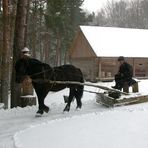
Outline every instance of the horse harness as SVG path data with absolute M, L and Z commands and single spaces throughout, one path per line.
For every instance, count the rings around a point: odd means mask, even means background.
M 52 89 L 54 85 L 55 86 L 57 84 L 56 77 L 55 69 L 51 67 L 50 69 L 46 69 L 45 65 L 43 63 L 42 66 L 42 71 L 37 73 L 35 73 L 31 75 L 29 75 L 30 78 L 32 82 L 43 84 L 43 83 L 47 83 L 51 84 L 51 88 L 49 89 Z M 39 79 L 37 79 L 33 80 L 32 77 L 33 76 L 40 75 L 38 74 L 43 74 L 43 78 Z M 46 71 L 47 72 L 48 72 L 51 71 L 51 73 L 50 77 L 47 77 Z M 29 66 L 29 61 L 28 64 Z

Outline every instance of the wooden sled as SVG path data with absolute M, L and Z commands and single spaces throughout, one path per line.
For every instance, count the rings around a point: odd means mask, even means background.
M 111 97 L 108 96 L 108 94 L 107 94 L 102 93 L 98 94 L 98 96 L 96 100 L 96 102 L 101 104 L 107 107 L 111 107 L 122 106 L 136 104 L 141 103 L 148 102 L 148 95 L 142 95 L 138 94 L 134 96 L 129 97 L 131 96 L 129 95 L 128 97 L 124 97 L 121 99 L 122 98 L 116 99 L 115 99 Z

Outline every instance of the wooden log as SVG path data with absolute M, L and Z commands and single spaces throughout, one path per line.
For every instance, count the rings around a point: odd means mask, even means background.
M 22 83 L 21 92 L 22 97 L 23 96 L 28 95 L 33 95 L 33 87 L 31 82 L 32 82 L 30 78 L 28 77 L 26 77 Z
M 22 83 L 21 91 L 21 95 L 20 100 L 21 98 L 21 105 L 20 103 L 21 107 L 23 107 L 29 106 L 36 105 L 36 98 L 33 94 L 33 90 L 32 81 L 30 78 L 31 77 L 26 77 Z
M 139 82 L 135 83 L 132 85 L 132 90 L 134 93 L 139 92 L 139 88 L 138 83 Z
M 27 95 L 25 96 L 21 96 L 20 100 L 21 98 L 21 107 L 32 106 L 32 105 L 36 105 L 36 97 L 31 95 Z
M 131 87 L 132 87 L 132 92 L 137 93 L 135 92 L 139 92 L 138 82 L 134 83 Z M 127 82 L 125 82 L 123 88 L 123 92 L 129 93 L 129 87 L 130 87 Z

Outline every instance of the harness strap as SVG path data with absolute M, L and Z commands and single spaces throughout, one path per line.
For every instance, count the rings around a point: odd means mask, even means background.
M 45 68 L 43 64 L 42 71 L 41 73 L 43 73 L 43 79 L 35 79 L 35 80 L 31 79 L 32 80 L 32 82 L 43 84 L 42 83 L 49 83 L 52 86 L 49 88 L 52 89 L 56 85 L 56 77 L 55 77 L 55 73 L 53 68 L 50 69 L 50 70 L 49 69 L 47 70 Z M 46 72 L 49 72 L 51 70 L 51 74 L 49 78 L 48 77 L 46 77 Z M 52 78 L 53 78 L 53 79 Z M 52 79 L 52 80 L 51 80 Z
M 42 69 L 43 73 L 43 77 L 44 81 L 46 77 L 45 71 L 46 72 L 43 64 Z
M 56 79 L 54 69 L 52 67 L 52 73 L 51 78 L 53 75 L 53 82 L 49 84 L 51 84 L 51 88 L 50 88 L 51 90 L 54 86 L 55 84 L 56 86 Z

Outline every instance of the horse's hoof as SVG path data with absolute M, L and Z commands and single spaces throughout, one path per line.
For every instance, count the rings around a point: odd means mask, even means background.
M 36 113 L 35 117 L 41 117 L 43 114 L 43 110 L 38 110 Z
M 35 117 L 41 117 L 42 115 L 43 114 L 36 113 Z
M 76 107 L 76 110 L 79 111 L 81 110 L 81 107 Z
M 50 107 L 45 106 L 45 108 L 43 110 L 47 113 L 48 113 L 50 109 L 48 108 Z
M 68 109 L 64 109 L 63 112 L 69 112 L 69 110 Z
M 70 111 L 70 107 L 68 106 L 67 105 L 63 111 L 64 112 L 69 112 Z

